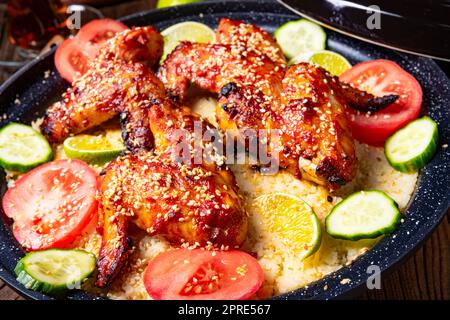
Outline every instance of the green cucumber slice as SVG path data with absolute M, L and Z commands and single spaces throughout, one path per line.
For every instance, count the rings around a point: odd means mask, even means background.
M 52 150 L 50 145 L 43 135 L 36 131 L 32 127 L 17 123 L 10 123 L 0 130 L 0 166 L 7 170 L 25 173 L 41 164 L 45 163 L 51 160 L 53 156 Z
M 96 268 L 96 259 L 94 255 L 85 251 L 79 250 L 71 250 L 51 249 L 47 250 L 34 252 L 29 253 L 19 261 L 15 269 L 17 281 L 23 285 L 28 289 L 50 294 L 60 294 L 72 289 L 79 289 L 83 280 L 90 276 Z
M 304 19 L 301 20 L 291 21 L 283 25 L 275 31 L 274 35 L 283 52 L 288 59 L 290 59 L 302 53 L 320 51 L 325 49 L 326 45 L 326 34 L 320 26 L 314 23 Z
M 393 232 L 400 223 L 401 215 L 397 205 L 395 201 L 382 191 L 374 190 L 370 191 L 361 191 L 351 195 L 335 206 L 327 217 L 325 223 L 326 232 L 334 238 L 350 240 L 371 239 Z
M 392 167 L 401 172 L 414 172 L 424 167 L 433 157 L 436 152 L 439 138 L 438 133 L 438 126 L 432 119 L 426 116 L 410 123 L 398 131 L 387 140 L 385 144 L 385 154 L 388 161 Z

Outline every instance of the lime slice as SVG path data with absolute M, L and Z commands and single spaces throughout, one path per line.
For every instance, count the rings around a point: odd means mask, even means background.
M 157 4 L 157 8 L 159 9 L 167 7 L 181 5 L 193 3 L 202 1 L 200 0 L 158 0 Z
M 93 135 L 83 134 L 68 138 L 64 142 L 64 151 L 68 158 L 77 159 L 85 161 L 92 164 L 103 164 L 114 159 L 122 153 L 125 149 L 121 136 L 120 130 L 109 130 L 104 133 L 99 135 Z
M 336 76 L 340 75 L 344 72 L 352 67 L 350 63 L 346 58 L 339 54 L 335 52 L 327 50 L 323 50 L 318 52 L 304 53 L 297 56 L 290 60 L 289 63 L 291 65 L 296 64 L 302 62 L 311 62 L 317 64 L 332 74 Z
M 301 199 L 291 195 L 282 193 L 273 193 L 271 194 L 263 195 L 255 199 L 252 205 L 255 210 L 263 219 L 264 224 L 272 234 L 278 238 L 281 242 L 287 246 L 303 259 L 311 255 L 319 249 L 321 241 L 321 225 L 316 215 L 310 207 Z
M 303 19 L 303 20 L 292 21 L 285 24 L 276 30 L 274 35 L 283 52 L 288 59 L 290 59 L 302 53 L 324 50 L 326 45 L 326 34 L 320 26 L 312 22 Z
M 162 31 L 161 33 L 164 37 L 164 52 L 161 61 L 164 61 L 168 54 L 170 54 L 177 45 L 182 41 L 188 41 L 202 43 L 209 43 L 214 41 L 215 37 L 215 32 L 210 28 L 208 26 L 201 23 L 190 21 L 174 24 L 170 27 Z

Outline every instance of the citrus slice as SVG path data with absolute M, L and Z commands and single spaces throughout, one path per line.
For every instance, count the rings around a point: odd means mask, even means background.
M 259 197 L 255 199 L 252 205 L 255 210 L 262 218 L 264 225 L 268 228 L 269 232 L 278 238 L 281 242 L 298 255 L 304 259 L 315 253 L 320 246 L 321 240 L 321 225 L 316 215 L 311 208 L 301 199 L 292 195 L 281 193 L 271 193 Z
M 68 138 L 64 142 L 64 151 L 68 158 L 77 159 L 85 161 L 92 164 L 103 164 L 114 159 L 122 153 L 125 149 L 121 136 L 120 130 L 109 130 L 99 135 L 93 135 L 83 134 Z
M 290 59 L 302 53 L 309 52 L 314 52 L 324 50 L 326 45 L 326 34 L 320 26 L 314 23 L 304 19 L 301 20 L 291 21 L 283 25 L 275 31 L 274 35 L 283 52 L 288 59 Z
M 200 43 L 210 43 L 214 41 L 215 37 L 215 32 L 210 28 L 208 26 L 198 22 L 191 21 L 187 21 L 173 25 L 166 29 L 161 32 L 164 38 L 164 51 L 162 56 L 161 61 L 164 61 L 168 54 L 170 54 L 181 41 L 188 41 Z
M 346 58 L 339 54 L 335 52 L 327 50 L 321 50 L 323 51 L 302 54 L 293 58 L 289 63 L 291 65 L 306 61 L 314 63 L 320 66 L 332 74 L 332 75 L 339 76 L 344 72 L 351 68 L 352 66 Z
M 157 8 L 160 9 L 162 8 L 174 6 L 188 4 L 202 1 L 200 0 L 158 0 L 157 4 Z

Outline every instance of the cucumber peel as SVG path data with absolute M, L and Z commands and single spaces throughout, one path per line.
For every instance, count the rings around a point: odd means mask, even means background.
M 393 168 L 402 172 L 415 172 L 424 167 L 433 157 L 437 149 L 439 139 L 438 132 L 438 125 L 430 117 L 426 116 L 410 123 L 398 131 L 387 140 L 385 144 L 385 154 L 388 161 Z
M 308 52 L 317 52 L 325 49 L 326 45 L 326 34 L 320 26 L 312 22 L 305 19 L 287 22 L 275 31 L 274 35 L 283 52 L 288 59 L 292 59 L 300 54 Z
M 354 193 L 335 206 L 325 220 L 325 226 L 326 232 L 334 238 L 356 241 L 362 239 L 373 239 L 385 234 L 392 233 L 399 225 L 401 221 L 401 214 L 395 201 L 382 191 L 374 190 L 369 191 L 362 191 Z
M 92 274 L 96 266 L 96 259 L 93 254 L 82 250 L 72 250 L 50 249 L 49 250 L 39 251 L 29 253 L 19 261 L 14 270 L 17 277 L 17 281 L 23 285 L 28 289 L 48 294 L 61 294 L 69 290 L 80 288 L 82 282 Z
M 25 173 L 38 166 L 53 159 L 53 153 L 50 145 L 43 135 L 29 126 L 17 123 L 10 123 L 0 130 L 0 166 L 7 170 Z

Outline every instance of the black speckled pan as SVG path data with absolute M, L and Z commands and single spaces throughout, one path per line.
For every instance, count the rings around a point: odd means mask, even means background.
M 450 81 L 432 60 L 395 52 L 355 40 L 333 32 L 328 32 L 328 48 L 341 53 L 353 63 L 371 59 L 382 58 L 393 60 L 415 76 L 421 84 L 424 92 L 423 113 L 428 115 L 438 122 L 441 142 L 437 154 L 431 163 L 422 171 L 412 200 L 406 213 L 405 221 L 394 234 L 384 239 L 371 250 L 356 260 L 351 266 L 345 267 L 330 275 L 308 286 L 278 297 L 280 299 L 320 299 L 343 298 L 363 287 L 368 276 L 367 269 L 370 265 L 378 265 L 382 271 L 386 271 L 404 260 L 407 256 L 415 251 L 440 222 L 450 205 L 450 148 L 445 149 L 440 146 L 450 143 Z M 53 51 L 24 67 L 0 87 L 0 115 L 6 114 L 8 119 L 0 121 L 0 127 L 11 121 L 18 121 L 29 124 L 32 120 L 41 115 L 51 102 L 58 98 L 68 85 L 58 74 L 53 65 Z M 200 21 L 214 28 L 223 16 L 255 23 L 271 32 L 282 24 L 298 17 L 272 1 L 235 1 L 223 3 L 203 3 L 158 11 L 145 12 L 124 18 L 124 22 L 131 26 L 153 24 L 161 30 L 175 23 L 190 20 Z M 0 277 L 24 295 L 36 299 L 51 299 L 51 297 L 25 289 L 14 280 L 13 268 L 24 252 L 12 236 L 9 222 L 3 213 L 0 225 Z M 66 297 L 70 299 L 93 299 L 97 298 L 80 291 L 73 291 Z M 0 173 L 2 196 L 6 189 L 4 173 Z M 341 279 L 352 279 L 348 284 L 341 284 Z M 45 74 L 48 70 L 52 71 L 46 78 Z M 328 290 L 324 291 L 324 285 L 328 285 Z

